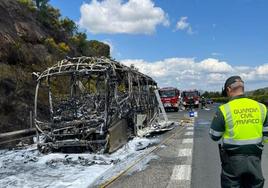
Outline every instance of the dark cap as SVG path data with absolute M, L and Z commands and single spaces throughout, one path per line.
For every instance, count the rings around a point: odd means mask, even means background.
M 237 82 L 241 82 L 244 83 L 240 76 L 233 76 L 229 77 L 226 81 L 224 85 L 224 87 L 222 91 L 222 95 L 224 96 L 227 96 L 227 87 L 229 87 L 233 84 Z

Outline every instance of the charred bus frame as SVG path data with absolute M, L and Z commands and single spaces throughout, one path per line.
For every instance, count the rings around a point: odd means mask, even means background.
M 95 57 L 78 57 L 76 58 L 67 58 L 59 62 L 42 73 L 37 75 L 37 81 L 35 97 L 34 123 L 37 130 L 37 141 L 38 147 L 41 152 L 59 151 L 66 151 L 75 149 L 82 150 L 88 150 L 94 152 L 113 152 L 126 143 L 128 139 L 137 134 L 137 129 L 141 129 L 149 125 L 156 117 L 158 113 L 158 103 L 155 96 L 154 91 L 157 87 L 157 83 L 150 77 L 133 68 L 128 67 L 116 61 L 103 57 L 99 58 Z M 43 117 L 39 107 L 42 103 L 39 98 L 43 98 L 47 102 L 45 108 L 48 115 Z M 138 125 L 137 120 L 138 115 L 142 115 L 145 117 L 143 123 Z M 65 86 L 68 89 L 60 89 Z M 67 92 L 63 94 L 63 91 Z

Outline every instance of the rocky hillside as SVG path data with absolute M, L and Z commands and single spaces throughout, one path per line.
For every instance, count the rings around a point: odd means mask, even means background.
M 78 32 L 77 27 L 73 21 L 67 18 L 62 18 L 59 11 L 48 4 L 40 6 L 36 6 L 32 0 L 1 0 L 0 3 L 0 133 L 5 132 L 22 129 L 29 127 L 29 114 L 33 107 L 35 83 L 31 75 L 32 72 L 40 72 L 57 61 L 67 56 L 103 56 L 110 57 L 110 49 L 108 45 L 94 40 L 88 41 L 85 33 Z

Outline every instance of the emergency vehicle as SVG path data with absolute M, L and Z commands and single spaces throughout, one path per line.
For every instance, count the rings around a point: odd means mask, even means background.
M 177 88 L 171 87 L 164 87 L 166 88 L 162 88 L 159 90 L 159 94 L 161 98 L 161 100 L 166 111 L 169 109 L 173 109 L 174 111 L 178 111 L 180 102 L 180 92 Z
M 186 108 L 193 108 L 191 107 L 197 108 L 199 107 L 200 99 L 200 92 L 196 90 L 189 90 L 187 91 L 183 91 L 181 95 L 182 101 L 183 106 Z

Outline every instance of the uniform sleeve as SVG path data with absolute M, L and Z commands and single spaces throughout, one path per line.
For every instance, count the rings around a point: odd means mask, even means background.
M 266 110 L 266 114 L 265 119 L 263 125 L 263 137 L 264 143 L 268 143 L 268 123 L 267 112 L 267 108 Z
M 225 123 L 223 115 L 219 108 L 218 108 L 213 118 L 210 128 L 209 133 L 212 140 L 216 141 L 220 140 L 225 130 Z

